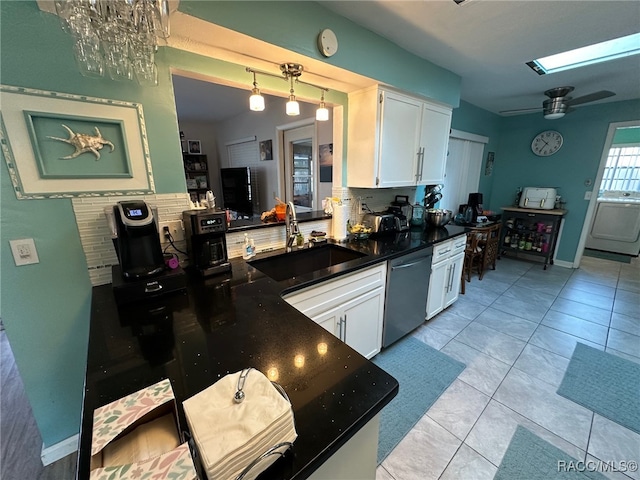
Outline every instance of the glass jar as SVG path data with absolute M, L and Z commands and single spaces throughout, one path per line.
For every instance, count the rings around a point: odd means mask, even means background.
M 419 226 L 423 225 L 424 221 L 424 217 L 425 207 L 420 205 L 421 204 L 416 203 L 413 207 L 412 217 L 411 220 L 411 224 L 415 226 Z

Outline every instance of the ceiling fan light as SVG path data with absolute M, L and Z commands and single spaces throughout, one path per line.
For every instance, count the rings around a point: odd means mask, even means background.
M 289 100 L 286 104 L 286 114 L 290 116 L 296 116 L 300 114 L 300 109 L 299 104 L 296 100 L 295 95 L 290 95 Z
M 551 113 L 546 113 L 544 114 L 544 118 L 550 120 L 557 119 L 561 118 L 565 116 L 565 113 L 563 112 L 549 112 Z
M 263 96 L 262 96 L 257 88 L 253 88 L 249 101 L 250 105 L 250 110 L 255 111 L 265 111 L 265 101 Z

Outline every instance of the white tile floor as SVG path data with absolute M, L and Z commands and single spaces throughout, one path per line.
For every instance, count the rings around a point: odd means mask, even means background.
M 640 461 L 640 435 L 633 432 L 555 393 L 563 377 L 576 344 L 580 342 L 640 363 L 640 259 L 635 259 L 629 264 L 584 257 L 580 268 L 575 270 L 551 265 L 545 272 L 541 265 L 505 258 L 498 261 L 496 270 L 487 272 L 481 282 L 475 275 L 457 302 L 413 333 L 416 338 L 464 363 L 468 366 L 377 469 L 377 480 L 474 479 L 492 479 L 518 424 L 522 425 L 578 460 L 601 460 L 607 462 Z M 635 472 L 604 474 L 613 479 L 640 479 L 640 473 Z

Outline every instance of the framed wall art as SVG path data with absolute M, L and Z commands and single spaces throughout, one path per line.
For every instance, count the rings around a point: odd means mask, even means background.
M 332 182 L 333 164 L 333 144 L 324 144 L 319 146 L 319 178 L 320 182 Z
M 81 196 L 149 194 L 155 191 L 142 108 L 141 104 L 47 91 L 0 85 L 0 144 L 11 178 L 16 196 L 21 199 L 55 198 Z
M 201 143 L 199 140 L 188 140 L 188 153 L 191 154 L 202 154 Z
M 273 160 L 272 144 L 272 140 L 270 139 L 268 140 L 260 141 L 259 144 L 260 156 L 260 160 L 263 161 Z

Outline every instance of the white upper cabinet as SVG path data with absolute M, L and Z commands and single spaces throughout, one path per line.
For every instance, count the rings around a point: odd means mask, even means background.
M 420 145 L 422 149 L 422 163 L 417 185 L 432 185 L 444 182 L 447 155 L 452 113 L 451 108 L 424 102 L 422 108 L 421 131 L 421 136 Z
M 441 183 L 443 181 L 449 132 L 451 119 L 451 108 L 437 104 L 381 86 L 375 86 L 349 95 L 347 170 L 347 183 L 349 187 L 376 188 L 410 186 Z

